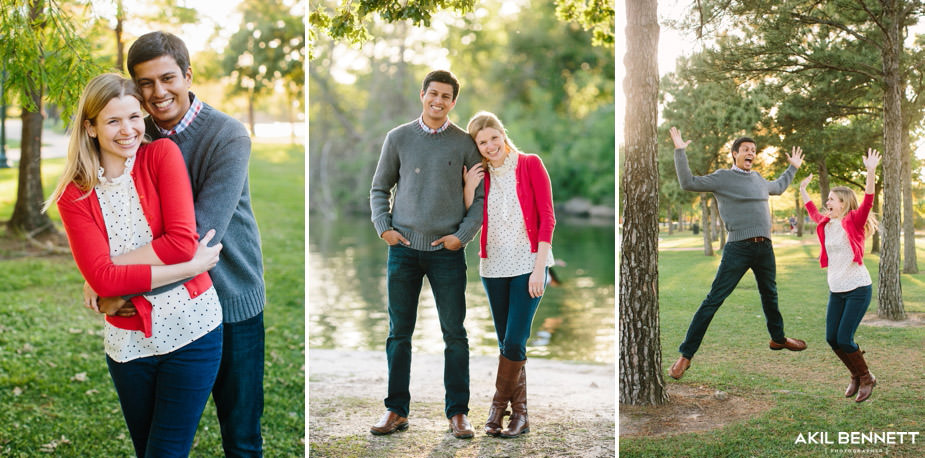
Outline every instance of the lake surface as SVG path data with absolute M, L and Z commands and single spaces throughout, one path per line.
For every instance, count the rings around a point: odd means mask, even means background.
M 308 336 L 310 348 L 330 348 L 384 351 L 388 331 L 388 322 L 385 275 L 388 246 L 378 238 L 368 217 L 346 217 L 331 221 L 312 214 L 309 225 Z M 562 285 L 547 288 L 534 320 L 527 350 L 528 357 L 613 363 L 615 356 L 615 293 L 614 226 L 590 226 L 584 220 L 573 221 L 557 221 L 553 242 L 553 253 L 556 260 L 566 263 L 554 268 Z M 472 355 L 498 355 L 497 340 L 485 292 L 478 274 L 478 239 L 466 248 L 468 271 L 466 328 Z M 443 343 L 432 293 L 426 280 L 421 295 L 413 343 L 413 352 L 442 353 Z

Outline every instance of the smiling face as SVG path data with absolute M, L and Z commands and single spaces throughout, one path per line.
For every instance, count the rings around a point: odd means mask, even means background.
M 839 195 L 834 191 L 830 191 L 828 198 L 826 202 L 826 207 L 828 210 L 831 218 L 839 218 L 843 216 L 846 212 L 846 205 Z
M 141 105 L 136 98 L 127 95 L 111 99 L 100 112 L 94 120 L 85 121 L 85 127 L 89 136 L 98 140 L 100 151 L 100 163 L 109 175 L 119 176 L 127 158 L 134 156 L 142 142 L 145 129 Z
M 490 162 L 492 166 L 497 167 L 502 166 L 508 153 L 505 142 L 505 137 L 504 133 L 494 128 L 486 127 L 478 132 L 474 139 L 481 155 Z
M 170 129 L 176 126 L 187 112 L 190 106 L 189 92 L 191 85 L 192 74 L 190 67 L 185 70 L 181 69 L 174 58 L 168 54 L 136 64 L 134 68 L 136 84 L 141 92 L 145 110 L 151 114 L 157 125 L 164 129 Z
M 750 171 L 756 156 L 756 143 L 744 142 L 739 145 L 738 151 L 733 154 L 735 165 L 739 168 L 746 171 Z
M 439 128 L 446 122 L 449 112 L 455 105 L 453 85 L 445 83 L 431 81 L 425 90 L 421 92 L 420 96 L 423 107 L 422 117 L 424 122 L 432 128 Z

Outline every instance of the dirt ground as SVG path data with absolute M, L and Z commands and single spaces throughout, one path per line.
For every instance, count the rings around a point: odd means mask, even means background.
M 703 386 L 692 386 L 669 382 L 666 387 L 671 398 L 671 402 L 662 406 L 639 406 L 621 405 L 619 415 L 619 437 L 654 436 L 671 435 L 692 432 L 698 432 L 721 428 L 730 424 L 743 421 L 760 415 L 773 406 L 770 402 L 743 398 Z
M 384 352 L 309 349 L 309 439 L 316 453 L 321 450 L 347 437 L 364 441 L 362 456 L 373 456 L 378 449 L 382 456 L 397 455 L 395 440 L 423 440 L 427 447 L 438 446 L 436 457 L 445 453 L 455 456 L 526 456 L 537 453 L 546 456 L 614 456 L 615 365 L 589 364 L 529 358 L 526 366 L 528 386 L 528 404 L 531 432 L 522 438 L 507 440 L 487 437 L 481 431 L 494 388 L 497 357 L 476 356 L 470 357 L 470 420 L 477 433 L 472 441 L 454 440 L 447 432 L 447 424 L 443 411 L 443 354 L 414 354 L 412 362 L 411 385 L 412 400 L 408 431 L 389 436 L 372 436 L 368 431 L 384 411 L 383 401 L 387 386 L 387 366 Z M 435 456 L 432 449 L 409 456 Z

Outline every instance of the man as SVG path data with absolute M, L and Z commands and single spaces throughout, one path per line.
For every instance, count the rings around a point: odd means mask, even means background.
M 671 127 L 670 134 L 675 146 L 675 168 L 682 190 L 698 192 L 713 192 L 717 200 L 720 214 L 725 223 L 728 235 L 721 262 L 710 291 L 693 317 L 685 339 L 679 349 L 681 355 L 668 371 L 672 378 L 679 379 L 690 366 L 692 357 L 696 352 L 716 311 L 734 289 L 747 270 L 751 269 L 755 276 L 771 340 L 768 347 L 773 350 L 786 349 L 799 352 L 807 348 L 804 341 L 785 337 L 782 317 L 779 310 L 776 286 L 776 262 L 770 238 L 771 222 L 768 200 L 769 195 L 782 195 L 794 177 L 803 160 L 801 148 L 795 147 L 787 157 L 790 165 L 778 179 L 772 182 L 767 181 L 751 169 L 756 156 L 756 142 L 748 137 L 738 138 L 732 145 L 733 165 L 731 169 L 718 170 L 707 176 L 692 176 L 684 150 L 692 141 L 684 142 L 677 128 Z
M 251 206 L 248 178 L 248 163 L 251 145 L 249 135 L 241 123 L 203 102 L 191 92 L 192 72 L 188 51 L 181 39 L 166 32 L 151 32 L 138 38 L 130 48 L 127 57 L 127 68 L 142 95 L 145 110 L 151 115 L 146 118 L 146 134 L 152 138 L 170 138 L 180 147 L 189 173 L 193 189 L 197 229 L 201 237 L 210 229 L 216 229 L 214 240 L 223 244 L 219 264 L 209 272 L 221 303 L 223 316 L 223 344 L 221 365 L 212 393 L 220 424 L 225 457 L 262 456 L 262 439 L 260 424 L 263 408 L 264 333 L 263 316 L 265 289 L 259 231 Z M 130 303 L 124 303 L 118 314 L 132 313 Z M 100 309 L 104 308 L 102 302 L 119 302 L 122 298 L 101 298 Z
M 389 372 L 388 395 L 385 399 L 386 412 L 371 430 L 374 435 L 388 434 L 408 428 L 411 345 L 423 277 L 427 277 L 434 294 L 445 345 L 444 358 L 445 413 L 456 438 L 471 438 L 474 433 L 467 417 L 469 396 L 468 341 L 463 323 L 465 316 L 466 261 L 463 248 L 475 235 L 481 226 L 483 194 L 480 187 L 468 211 L 464 203 L 462 172 L 481 160 L 472 138 L 449 120 L 448 115 L 455 105 L 460 85 L 453 73 L 438 70 L 430 73 L 424 79 L 420 96 L 423 108 L 421 117 L 392 129 L 386 136 L 370 191 L 371 218 L 377 233 L 389 246 L 387 274 L 389 331 L 386 347 Z

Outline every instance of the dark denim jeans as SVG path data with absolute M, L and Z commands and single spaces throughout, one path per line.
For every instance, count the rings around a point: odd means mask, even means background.
M 262 457 L 261 418 L 264 406 L 263 380 L 264 370 L 264 346 L 265 338 L 263 312 L 251 318 L 238 322 L 224 323 L 224 344 L 221 364 L 212 393 L 221 430 L 224 453 L 226 457 Z
M 500 352 L 506 358 L 513 361 L 522 361 L 526 359 L 526 344 L 531 332 L 532 322 L 542 297 L 532 298 L 529 293 L 528 284 L 530 273 L 514 277 L 492 278 L 481 278 L 487 295 L 498 339 Z
M 696 312 L 690 324 L 686 337 L 679 350 L 683 356 L 690 359 L 697 352 L 712 318 L 724 301 L 733 291 L 747 270 L 752 270 L 756 280 L 766 321 L 767 328 L 772 340 L 782 343 L 785 339 L 783 319 L 779 310 L 776 286 L 776 262 L 771 240 L 756 242 L 746 241 L 727 242 L 724 248 L 722 258 L 710 291 Z
M 853 353 L 859 349 L 854 340 L 854 335 L 869 306 L 872 296 L 872 286 L 868 285 L 846 292 L 835 293 L 830 292 L 826 318 L 826 339 L 833 350 L 841 349 L 846 353 Z
M 189 455 L 197 427 L 214 382 L 222 355 L 222 325 L 193 342 L 168 354 L 140 358 L 123 363 L 116 362 L 107 356 L 109 371 L 118 394 L 124 417 L 130 433 L 137 457 L 185 457 Z
M 469 388 L 469 347 L 464 322 L 466 311 L 465 299 L 466 275 L 466 264 L 464 250 L 453 251 L 445 249 L 434 251 L 421 251 L 398 245 L 390 246 L 387 271 L 389 330 L 386 346 L 389 374 L 388 395 L 385 399 L 386 408 L 404 417 L 408 416 L 410 405 L 410 370 L 412 350 L 411 342 L 416 320 L 419 297 L 425 275 L 433 291 L 445 347 L 444 352 L 445 413 L 448 418 L 460 413 L 468 414 Z

